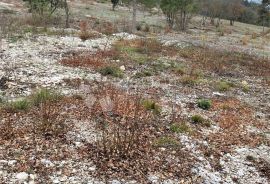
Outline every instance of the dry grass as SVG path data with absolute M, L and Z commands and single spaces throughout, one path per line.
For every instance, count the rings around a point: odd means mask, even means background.
M 259 58 L 245 54 L 224 52 L 208 48 L 203 48 L 199 47 L 195 48 L 186 48 L 179 51 L 179 55 L 187 59 L 194 64 L 195 68 L 202 69 L 206 72 L 213 72 L 220 75 L 231 76 L 247 75 L 258 76 L 268 76 L 270 72 L 270 63 L 268 59 Z
M 265 126 L 257 121 L 253 116 L 253 112 L 252 108 L 247 106 L 247 105 L 242 103 L 238 100 L 234 99 L 226 99 L 224 100 L 213 100 L 213 106 L 211 110 L 217 112 L 217 114 L 213 120 L 221 127 L 221 131 L 214 133 L 209 136 L 209 141 L 214 145 L 216 149 L 222 152 L 229 152 L 233 146 L 243 146 L 241 145 L 257 146 L 265 141 L 260 135 L 256 135 L 247 131 L 247 126 L 251 126 L 260 127 Z
M 114 50 L 102 51 L 104 50 L 100 50 L 96 52 L 91 54 L 75 54 L 72 56 L 64 59 L 60 61 L 61 64 L 65 66 L 72 67 L 84 67 L 92 69 L 100 69 L 100 68 L 108 66 L 107 60 L 111 59 L 118 56 L 118 53 Z
M 97 38 L 101 37 L 99 36 L 101 35 L 96 32 L 90 30 L 89 32 L 89 28 L 86 21 L 82 21 L 80 24 L 80 31 L 79 36 L 82 41 L 85 41 L 89 39 Z

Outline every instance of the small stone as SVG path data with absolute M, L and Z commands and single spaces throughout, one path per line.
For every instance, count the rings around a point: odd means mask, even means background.
M 60 182 L 57 178 L 53 180 L 53 183 L 60 183 Z
M 125 71 L 125 66 L 123 64 L 121 67 L 120 65 L 120 70 Z
M 97 169 L 95 168 L 97 167 L 93 166 L 88 168 L 90 172 L 91 171 L 95 171 Z
M 113 184 L 121 184 L 121 182 L 117 180 L 114 180 L 110 183 Z
M 20 172 L 22 173 L 18 173 L 16 176 L 17 179 L 21 181 L 23 181 L 27 180 L 29 175 L 25 172 Z

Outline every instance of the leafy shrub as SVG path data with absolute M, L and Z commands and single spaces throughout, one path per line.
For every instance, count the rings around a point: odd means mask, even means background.
M 189 126 L 185 123 L 174 123 L 176 124 L 172 124 L 170 127 L 170 129 L 172 132 L 179 133 L 186 133 L 191 131 Z
M 202 99 L 200 100 L 199 100 L 197 104 L 199 108 L 206 110 L 210 109 L 211 105 L 211 101 L 206 99 Z
M 192 123 L 197 124 L 201 124 L 205 121 L 203 117 L 199 115 L 195 115 L 191 117 Z
M 160 114 L 161 110 L 161 107 L 160 106 L 156 104 L 157 103 L 151 100 L 144 100 L 142 103 L 146 110 L 148 110 L 152 111 L 156 114 Z
M 123 76 L 123 72 L 120 68 L 112 66 L 109 66 L 102 68 L 98 71 L 103 75 L 105 76 L 110 75 L 116 77 L 122 78 Z

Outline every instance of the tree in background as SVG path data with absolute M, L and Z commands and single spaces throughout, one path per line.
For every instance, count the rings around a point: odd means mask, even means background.
M 242 4 L 242 0 L 226 0 L 225 7 L 225 18 L 226 18 L 230 21 L 230 25 L 233 26 L 235 21 L 238 20 L 238 19 L 241 15 L 244 10 L 244 5 Z
M 136 31 L 136 27 L 137 21 L 136 22 L 137 14 L 138 5 L 141 5 L 146 7 L 149 8 L 153 7 L 159 3 L 159 0 L 123 0 L 123 3 L 131 3 L 133 8 L 132 23 L 132 32 Z
M 23 0 L 23 1 L 28 3 L 29 7 L 29 12 L 31 12 L 33 14 L 37 14 L 42 18 L 44 17 L 44 13 L 47 11 L 50 17 L 56 10 L 61 8 L 65 10 L 66 18 L 66 27 L 69 27 L 69 9 L 68 5 L 67 0 Z
M 112 4 L 112 8 L 114 12 L 116 6 L 118 5 L 119 1 L 120 0 L 111 0 Z
M 196 4 L 194 0 L 161 0 L 160 5 L 161 8 L 163 12 L 167 18 L 167 21 L 170 28 L 171 28 L 175 25 L 177 26 L 179 30 L 186 30 L 187 28 L 193 13 L 196 11 Z
M 263 31 L 264 31 L 264 27 L 267 26 L 269 26 L 270 18 L 270 0 L 263 0 L 261 5 L 259 9 L 259 19 L 263 27 Z

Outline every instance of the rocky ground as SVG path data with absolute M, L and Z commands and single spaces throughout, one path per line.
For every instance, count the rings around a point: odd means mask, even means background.
M 243 44 L 241 40 L 245 36 L 243 32 L 234 32 L 220 36 L 214 31 L 205 32 L 199 29 L 192 29 L 190 33 L 146 34 L 141 32 L 137 35 L 126 33 L 100 34 L 84 41 L 81 36 L 82 32 L 74 24 L 74 28 L 66 29 L 50 28 L 36 32 L 28 31 L 23 36 L 3 37 L 1 41 L 0 62 L 0 90 L 1 94 L 0 125 L 0 183 L 168 183 L 269 183 L 270 177 L 270 114 L 270 79 L 269 42 L 260 47 L 262 40 L 266 40 L 270 37 L 251 39 L 248 44 Z M 3 1 L 0 6 L 14 10 L 22 8 L 21 4 L 11 5 L 13 1 L 7 2 Z M 106 4 L 96 3 L 88 5 L 92 9 L 97 4 L 99 8 L 110 7 Z M 85 2 L 81 1 L 73 7 L 81 7 Z M 119 8 L 121 13 L 127 13 L 127 8 Z M 157 20 L 155 16 L 146 18 L 150 21 Z M 91 12 L 79 15 L 88 17 Z M 79 9 L 73 9 L 77 16 Z

